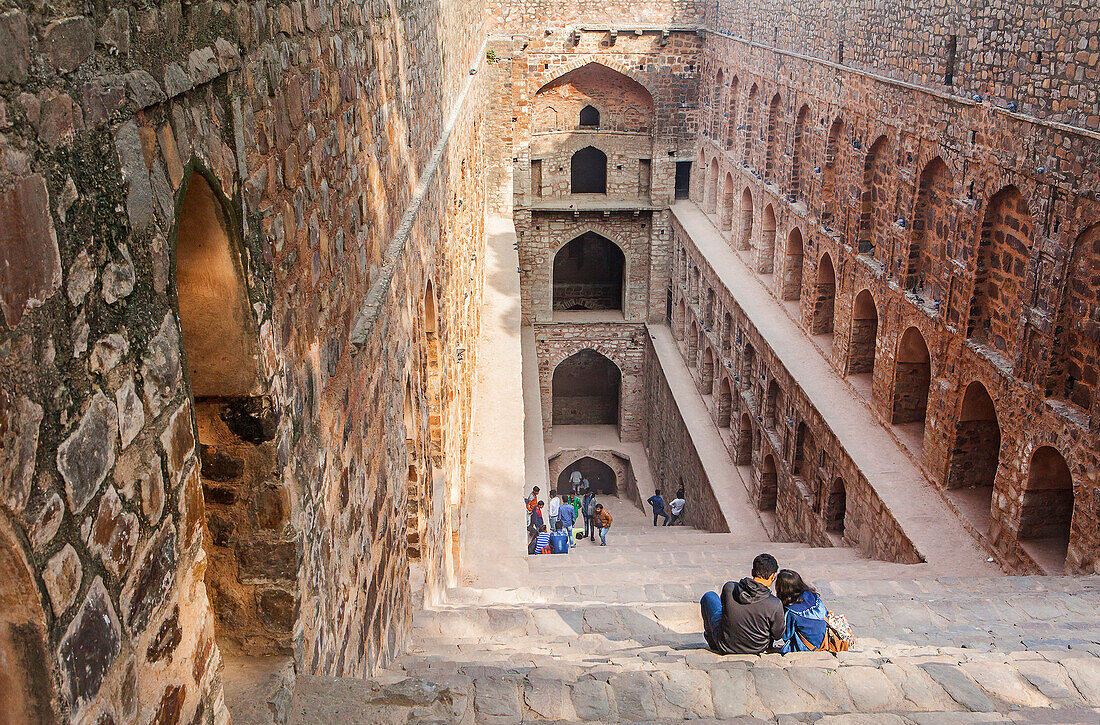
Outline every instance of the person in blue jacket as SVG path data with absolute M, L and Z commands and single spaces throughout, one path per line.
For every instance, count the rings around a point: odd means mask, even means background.
M 654 493 L 647 501 L 652 507 L 653 511 L 653 525 L 657 526 L 657 520 L 658 516 L 663 517 L 663 524 L 668 525 L 669 517 L 665 510 L 665 501 L 661 495 L 661 491 L 658 488 Z
M 555 530 L 550 534 L 549 541 L 550 549 L 552 554 L 567 554 L 569 551 L 569 546 L 571 533 L 563 529 L 562 523 L 559 519 L 555 526 Z
M 827 625 L 826 621 L 827 609 L 816 591 L 804 581 L 798 573 L 789 569 L 783 569 L 778 572 L 775 583 L 775 593 L 783 604 L 785 610 L 786 632 L 782 653 L 817 651 L 821 650 L 825 642 Z
M 573 505 L 571 500 L 563 501 L 563 505 L 559 508 L 558 519 L 564 531 L 570 534 L 574 526 L 576 518 L 576 510 Z

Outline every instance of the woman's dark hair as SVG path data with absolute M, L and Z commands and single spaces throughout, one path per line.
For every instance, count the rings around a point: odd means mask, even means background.
M 815 589 L 806 583 L 796 571 L 788 569 L 781 569 L 778 573 L 774 584 L 776 595 L 785 606 L 790 606 L 800 600 L 803 594 L 808 591 L 816 593 Z

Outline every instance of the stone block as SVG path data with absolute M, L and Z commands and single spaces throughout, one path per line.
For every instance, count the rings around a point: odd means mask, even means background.
M 586 677 L 571 685 L 572 703 L 578 719 L 585 721 L 609 721 L 611 717 L 611 691 L 607 682 L 597 679 Z
M 0 308 L 9 327 L 17 326 L 26 312 L 43 304 L 60 287 L 62 280 L 60 257 L 50 209 L 50 201 L 44 178 L 40 175 L 31 175 L 18 180 L 9 190 L 0 193 Z
M 122 258 L 110 261 L 103 270 L 102 279 L 102 295 L 105 302 L 112 304 L 129 296 L 134 289 L 135 279 L 135 270 L 127 245 L 120 245 L 119 252 Z
M 129 568 L 139 533 L 139 524 L 136 516 L 123 510 L 121 500 L 113 486 L 109 486 L 100 499 L 98 512 L 93 522 L 87 543 L 91 551 L 99 555 L 107 570 L 117 578 Z
M 21 83 L 26 79 L 30 61 L 30 41 L 25 13 L 20 10 L 11 10 L 0 15 L 0 80 L 13 83 Z
M 76 551 L 71 545 L 66 544 L 62 550 L 48 561 L 45 569 L 42 574 L 43 582 L 49 595 L 55 616 L 62 616 L 75 601 L 82 582 L 82 566 Z
M 57 467 L 65 483 L 70 507 L 74 512 L 81 512 L 96 493 L 116 460 L 116 441 L 118 437 L 117 411 L 113 403 L 102 393 L 95 393 L 75 430 L 62 442 L 57 451 Z
M 195 449 L 195 441 L 190 402 L 184 402 L 171 414 L 167 426 L 160 436 L 161 443 L 166 454 L 170 486 L 174 488 L 179 485 L 188 464 Z
M 86 593 L 83 603 L 62 637 L 58 652 L 61 675 L 67 699 L 75 711 L 91 701 L 97 694 L 111 666 L 119 654 L 122 640 L 121 627 L 102 580 L 97 577 Z
M 128 630 L 133 634 L 137 635 L 143 632 L 154 614 L 172 591 L 176 578 L 178 557 L 176 531 L 169 519 L 147 544 L 137 559 L 138 563 L 132 569 L 123 588 L 121 600 L 124 617 Z
M 1100 708 L 1100 658 L 1094 657 L 1067 657 L 1059 662 L 1069 675 L 1073 683 L 1084 699 L 1091 706 Z
M 520 701 L 519 686 L 514 680 L 498 677 L 482 677 L 474 680 L 474 706 L 477 722 L 486 724 L 511 725 L 522 720 L 522 710 Z
M 104 375 L 114 369 L 130 349 L 126 338 L 117 333 L 112 333 L 97 341 L 93 346 L 89 358 L 89 368 L 94 374 Z
M 566 683 L 557 679 L 530 678 L 525 682 L 524 695 L 524 702 L 527 708 L 538 716 L 548 720 L 571 720 L 576 717 L 572 705 L 569 688 Z
M 154 222 L 154 215 L 152 186 L 141 145 L 140 135 L 136 124 L 131 121 L 120 126 L 115 135 L 115 147 L 127 186 L 127 198 L 126 209 L 130 224 L 136 230 L 144 229 Z
M 609 678 L 608 683 L 614 694 L 617 711 L 619 718 L 629 721 L 644 721 L 657 719 L 658 714 L 656 694 L 653 682 L 648 672 L 626 672 Z
M 28 398 L 21 396 L 13 400 L 7 395 L 0 395 L 0 490 L 5 505 L 15 512 L 21 512 L 25 506 L 31 490 L 39 439 L 39 433 L 44 410 Z
M 995 705 L 975 683 L 957 666 L 940 663 L 928 663 L 920 666 L 957 702 L 972 712 L 995 712 L 997 709 Z
M 82 15 L 62 19 L 51 24 L 46 28 L 42 48 L 49 57 L 55 69 L 62 73 L 68 73 L 76 69 L 93 54 L 95 38 L 95 28 L 90 20 Z
M 838 669 L 853 704 L 857 712 L 873 712 L 906 709 L 903 695 L 880 669 L 863 666 L 845 666 Z
M 245 579 L 255 579 L 293 581 L 297 571 L 297 552 L 294 542 L 270 541 L 256 540 L 254 541 L 242 541 L 238 547 L 240 578 Z
M 244 470 L 244 460 L 231 454 L 226 450 L 212 445 L 200 444 L 200 450 L 201 472 L 204 479 L 217 482 L 223 482 L 232 481 L 240 478 Z
M 1011 665 L 997 662 L 968 662 L 961 665 L 962 669 L 986 691 L 1012 705 L 1027 707 L 1048 707 L 1052 704 L 1049 699 L 1036 689 Z
M 144 427 L 145 421 L 144 406 L 137 392 L 132 378 L 127 378 L 115 393 L 115 400 L 118 413 L 122 449 L 127 448 L 139 434 Z

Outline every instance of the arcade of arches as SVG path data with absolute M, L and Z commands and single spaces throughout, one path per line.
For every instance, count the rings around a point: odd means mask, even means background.
M 860 572 L 949 573 L 957 562 L 980 577 L 1100 574 L 1100 262 L 1098 21 L 1064 0 L 944 9 L 922 0 L 922 33 L 910 28 L 913 8 L 894 0 L 855 9 L 827 0 L 819 22 L 774 23 L 790 11 L 773 3 L 487 3 L 471 0 L 367 10 L 358 3 L 9 3 L 0 26 L 0 602 L 0 720 L 225 724 L 236 676 L 277 661 L 282 675 L 362 680 L 402 665 L 422 641 L 423 612 L 516 590 L 569 560 L 526 558 L 521 492 L 573 487 L 575 472 L 620 512 L 641 508 L 650 488 L 685 489 L 685 526 L 763 548 L 774 543 L 811 561 L 853 561 Z M 513 698 L 453 696 L 472 719 L 517 721 L 538 711 L 541 691 Z M 259 711 L 286 717 L 285 691 Z M 996 25 L 999 37 L 974 44 L 979 29 Z M 627 719 L 624 693 L 605 711 Z M 593 690 L 622 688 L 609 674 Z

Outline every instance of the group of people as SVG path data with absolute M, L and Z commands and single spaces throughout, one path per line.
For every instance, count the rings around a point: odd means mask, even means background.
M 759 654 L 770 652 L 845 651 L 855 642 L 845 619 L 829 611 L 816 591 L 804 581 L 798 573 L 789 569 L 780 570 L 775 556 L 765 553 L 754 558 L 750 577 L 725 583 L 720 596 L 712 590 L 703 595 L 700 602 L 705 638 L 710 649 L 720 654 Z
M 663 517 L 663 526 L 682 525 L 682 514 L 686 502 L 684 498 L 684 488 L 680 487 L 677 492 L 675 498 L 667 505 L 671 515 L 666 511 L 666 503 L 659 489 L 655 490 L 654 495 L 647 499 L 647 503 L 651 505 L 653 513 L 653 525 L 657 526 L 657 517 Z
M 583 495 L 569 494 L 561 495 L 551 490 L 549 504 L 539 499 L 540 487 L 534 486 L 530 496 L 525 499 L 528 531 L 528 554 L 567 553 L 574 544 L 586 538 L 594 542 L 598 532 L 602 546 L 606 546 L 606 536 L 612 525 L 612 517 L 602 504 L 596 501 L 594 493 L 590 489 Z

